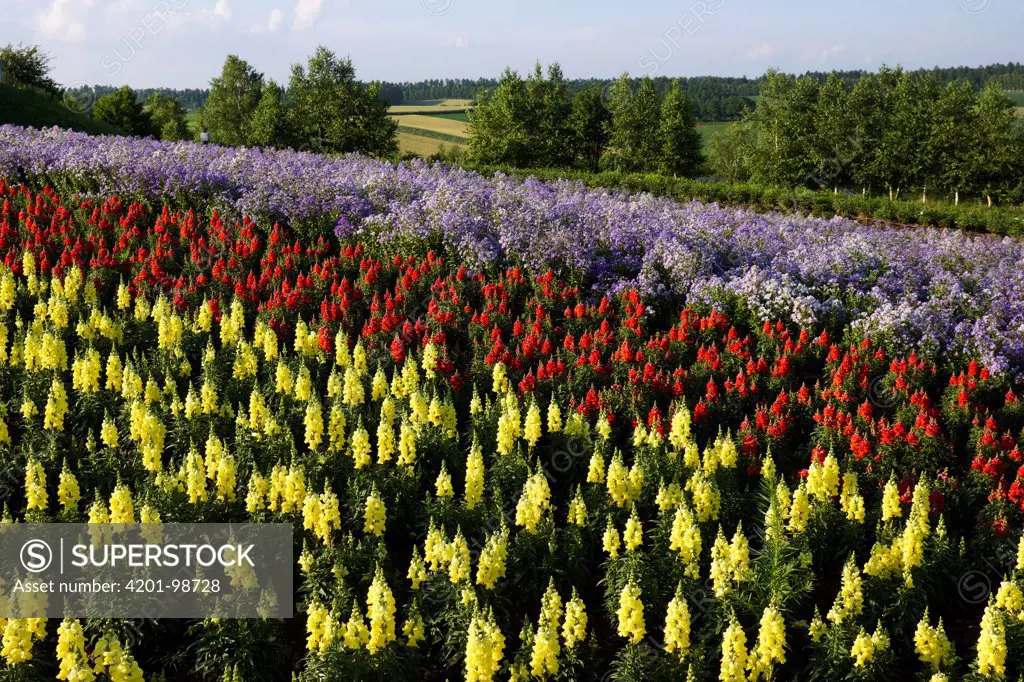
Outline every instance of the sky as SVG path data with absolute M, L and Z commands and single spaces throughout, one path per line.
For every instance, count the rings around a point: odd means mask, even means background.
M 525 72 L 536 62 L 560 62 L 567 76 L 609 78 L 627 72 L 636 75 L 683 76 L 713 75 L 758 76 L 771 66 L 790 72 L 876 68 L 884 64 L 909 68 L 983 64 L 1024 60 L 1019 31 L 1024 24 L 1024 3 L 1020 0 L 651 0 L 516 0 L 507 3 L 490 0 L 0 0 L 0 43 L 40 44 L 53 58 L 53 79 L 66 86 L 102 84 L 142 87 L 206 87 L 229 53 L 240 55 L 268 77 L 285 81 L 292 63 L 303 61 L 318 43 L 352 59 L 361 80 L 414 81 L 430 78 L 497 77 L 506 66 Z

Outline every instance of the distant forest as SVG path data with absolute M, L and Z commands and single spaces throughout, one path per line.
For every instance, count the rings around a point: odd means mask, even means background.
M 737 120 L 742 117 L 745 111 L 753 108 L 764 78 L 701 76 L 680 79 L 683 89 L 692 103 L 697 119 L 704 122 Z M 436 79 L 414 82 L 382 82 L 381 95 L 395 105 L 446 99 L 475 99 L 481 91 L 494 89 L 498 84 L 498 78 L 463 79 Z M 957 81 L 970 81 L 977 90 L 989 82 L 996 82 L 1009 92 L 1024 92 L 1024 64 L 1011 62 L 977 67 L 937 67 L 908 72 L 914 74 L 932 73 L 942 85 Z M 142 101 L 155 92 L 175 98 L 189 111 L 195 111 L 204 104 L 209 94 L 209 89 L 186 89 L 153 88 L 135 90 Z M 592 85 L 610 85 L 613 79 L 591 79 L 566 80 L 571 95 Z M 851 88 L 868 70 L 837 71 L 838 77 Z M 659 96 L 665 96 L 675 78 L 660 76 L 653 79 Z M 108 94 L 118 89 L 111 86 L 94 86 L 95 96 Z M 807 72 L 806 74 L 822 82 L 826 81 L 829 72 Z M 640 81 L 639 77 L 632 80 L 635 88 Z

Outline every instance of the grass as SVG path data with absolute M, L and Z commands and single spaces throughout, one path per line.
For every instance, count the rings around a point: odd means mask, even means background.
M 462 111 L 460 112 L 440 113 L 432 114 L 428 114 L 434 117 L 460 121 L 465 123 L 469 122 L 469 111 Z
M 468 125 L 462 121 L 433 116 L 414 114 L 391 116 L 402 128 L 412 128 L 434 133 L 465 139 L 469 137 Z
M 405 153 L 413 153 L 423 157 L 428 157 L 440 151 L 442 146 L 450 148 L 454 146 L 461 147 L 462 145 L 449 142 L 443 140 L 402 131 L 399 131 L 397 136 L 400 152 Z
M 730 122 L 711 122 L 709 123 L 702 123 L 698 124 L 698 131 L 700 132 L 704 145 L 706 146 L 712 138 L 725 133 L 731 124 Z
M 74 111 L 63 104 L 61 100 L 36 91 L 22 89 L 8 85 L 0 84 L 0 123 L 12 124 L 37 128 L 57 126 L 91 134 L 124 134 L 121 130 L 104 122 L 92 118 L 86 114 Z

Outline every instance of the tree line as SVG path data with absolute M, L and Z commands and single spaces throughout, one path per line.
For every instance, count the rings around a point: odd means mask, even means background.
M 251 146 L 289 148 L 320 153 L 357 152 L 385 156 L 397 151 L 395 133 L 397 126 L 388 115 L 388 105 L 379 95 L 379 85 L 359 83 L 350 59 L 340 59 L 322 45 L 309 58 L 307 64 L 293 65 L 287 89 L 265 76 L 237 55 L 228 55 L 219 75 L 211 80 L 209 93 L 195 115 L 195 131 L 189 128 L 186 109 L 170 95 L 154 91 L 146 97 L 126 86 L 99 96 L 91 110 L 92 116 L 133 135 L 144 136 L 153 135 L 166 140 L 195 139 L 200 131 L 208 134 L 211 142 L 232 146 Z
M 287 88 L 266 77 L 236 55 L 227 57 L 220 74 L 211 81 L 210 94 L 197 116 L 197 126 L 209 133 L 212 142 L 228 145 L 286 147 L 320 153 L 338 153 L 357 152 L 385 156 L 397 152 L 396 125 L 388 115 L 388 103 L 380 95 L 380 84 L 359 82 L 350 59 L 338 57 L 324 46 L 318 46 L 305 64 L 293 64 Z
M 512 69 L 507 69 L 493 90 L 482 92 L 470 119 L 469 153 L 475 163 L 518 167 L 577 168 L 594 171 L 604 169 L 626 172 L 661 172 L 672 175 L 695 175 L 702 165 L 701 143 L 691 102 L 679 82 L 674 83 L 663 96 L 659 94 L 652 78 L 641 79 L 635 88 L 628 75 L 624 75 L 606 90 L 594 85 L 572 94 L 558 63 L 550 65 L 545 72 L 539 63 L 525 79 Z
M 1024 189 L 1024 128 L 1014 114 L 1014 104 L 995 81 L 978 91 L 970 81 L 954 81 L 944 85 L 934 73 L 884 68 L 876 73 L 864 73 L 851 87 L 839 73 L 829 74 L 823 81 L 811 75 L 798 78 L 773 71 L 765 75 L 757 108 L 746 121 L 711 141 L 708 152 L 712 171 L 731 182 L 749 180 L 760 185 L 856 190 L 865 195 L 882 194 L 896 200 L 914 191 L 926 200 L 930 192 L 946 196 L 958 204 L 962 195 L 985 197 L 987 201 L 1019 201 Z

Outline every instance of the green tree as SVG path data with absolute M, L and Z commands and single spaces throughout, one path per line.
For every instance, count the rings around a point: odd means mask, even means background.
M 698 174 L 705 161 L 702 148 L 702 139 L 698 129 L 691 103 L 677 79 L 672 85 L 661 104 L 660 132 L 661 142 L 659 169 L 662 173 L 675 176 L 693 177 Z
M 884 184 L 888 189 L 891 198 L 898 199 L 902 188 L 921 187 L 927 182 L 933 160 L 927 150 L 928 136 L 933 124 L 934 103 L 939 94 L 938 84 L 933 76 L 894 72 L 894 76 L 898 76 L 893 85 L 888 87 L 884 113 L 886 124 L 882 133 L 879 149 L 878 167 Z
M 605 167 L 622 172 L 648 172 L 656 169 L 661 155 L 660 141 L 660 102 L 653 81 L 645 76 L 634 93 L 628 74 L 624 74 L 611 87 L 608 104 L 611 114 L 609 139 L 602 162 Z
M 299 64 L 293 65 L 288 91 L 289 113 L 289 124 L 298 146 L 315 152 L 338 153 L 358 152 L 379 156 L 390 155 L 397 151 L 396 131 L 398 125 L 389 117 L 389 102 L 380 96 L 381 87 L 379 83 L 364 84 L 356 80 L 355 70 L 349 58 L 341 59 L 324 46 L 318 46 L 304 67 Z
M 147 113 L 139 102 L 136 93 L 128 86 L 124 86 L 119 89 L 98 99 L 95 104 L 92 111 L 94 117 L 123 130 L 130 135 L 143 136 L 154 134 L 152 123 Z
M 562 71 L 558 63 L 551 64 L 547 70 L 546 79 L 538 62 L 533 75 L 526 81 L 535 125 L 532 129 L 532 141 L 530 145 L 534 152 L 531 165 L 542 167 L 565 167 L 571 165 L 574 156 L 569 121 L 571 110 L 571 103 Z
M 748 180 L 751 176 L 751 165 L 757 134 L 756 127 L 748 121 L 729 124 L 725 132 L 711 137 L 708 143 L 708 164 L 712 173 L 716 176 L 724 179 L 731 184 Z
M 480 163 L 508 165 L 516 167 L 527 167 L 532 161 L 534 154 L 531 144 L 535 127 L 534 112 L 526 82 L 514 70 L 506 69 L 494 90 L 482 92 L 470 118 L 470 148 L 473 158 Z
M 211 80 L 209 97 L 203 108 L 201 119 L 213 142 L 231 146 L 239 146 L 249 144 L 249 128 L 252 116 L 260 101 L 263 85 L 263 75 L 242 59 L 235 55 L 229 55 L 224 64 L 220 75 Z
M 59 94 L 60 89 L 57 85 L 49 76 L 51 58 L 37 45 L 28 46 L 8 44 L 0 50 L 0 66 L 3 72 L 3 82 L 16 85 L 39 88 L 54 95 Z
M 572 102 L 570 121 L 577 164 L 588 171 L 598 172 L 601 156 L 608 139 L 607 125 L 611 115 L 602 101 L 600 88 L 591 86 L 577 93 Z
M 930 176 L 931 182 L 938 190 L 954 197 L 954 202 L 958 205 L 961 192 L 968 193 L 978 190 L 980 179 L 975 158 L 977 153 L 978 131 L 977 96 L 970 82 L 961 81 L 948 84 L 934 105 L 934 123 L 930 129 L 925 152 L 932 161 Z
M 639 171 L 650 172 L 657 170 L 658 162 L 662 149 L 662 140 L 660 134 L 661 108 L 661 101 L 654 83 L 650 77 L 644 77 L 641 81 L 634 96 L 633 107 L 637 127 L 636 132 L 638 155 L 636 162 Z
M 288 146 L 290 139 L 288 127 L 288 118 L 284 100 L 284 91 L 275 81 L 271 80 L 264 85 L 260 100 L 251 118 L 249 129 L 249 140 L 251 144 L 263 147 L 283 147 Z
M 813 109 L 815 135 L 811 147 L 811 162 L 814 185 L 838 191 L 838 187 L 851 182 L 853 165 L 860 147 L 854 132 L 853 122 L 849 109 L 850 94 L 843 80 L 833 71 L 821 88 Z
M 979 188 L 984 194 L 988 205 L 992 206 L 994 194 L 1004 194 L 1011 184 L 1010 179 L 1014 177 L 1014 167 L 1019 151 L 1015 144 L 1021 128 L 1015 117 L 1014 102 L 1006 96 L 1001 86 L 995 83 L 989 83 L 978 96 L 976 115 L 977 126 L 975 133 L 978 139 L 972 157 L 979 183 Z
M 175 141 L 189 139 L 191 136 L 186 119 L 186 110 L 178 101 L 169 96 L 154 92 L 146 100 L 145 109 L 150 119 L 152 128 L 162 140 Z
M 818 92 L 818 81 L 808 76 L 798 79 L 770 70 L 765 76 L 761 95 L 753 119 L 757 123 L 759 130 L 752 163 L 753 179 L 762 184 L 790 187 L 813 183 L 815 158 L 812 149 L 815 136 L 814 113 Z

